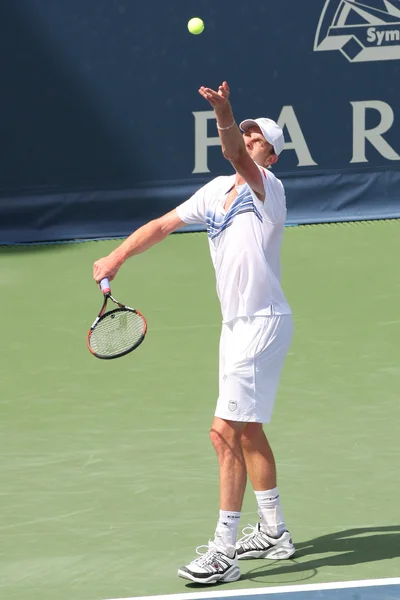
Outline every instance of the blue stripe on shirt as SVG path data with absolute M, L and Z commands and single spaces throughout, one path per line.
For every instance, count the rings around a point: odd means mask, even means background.
M 216 215 L 215 210 L 213 213 L 208 211 L 206 213 L 207 232 L 210 239 L 214 239 L 230 226 L 237 215 L 247 213 L 252 211 L 261 222 L 264 222 L 261 214 L 254 204 L 254 202 L 251 194 L 245 189 L 240 193 L 231 206 L 226 215 Z

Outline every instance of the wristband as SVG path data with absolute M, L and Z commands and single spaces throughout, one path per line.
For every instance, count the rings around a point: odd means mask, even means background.
M 231 129 L 235 124 L 235 119 L 229 126 L 225 127 L 220 127 L 217 122 L 217 128 L 218 130 L 222 130 L 222 131 Z

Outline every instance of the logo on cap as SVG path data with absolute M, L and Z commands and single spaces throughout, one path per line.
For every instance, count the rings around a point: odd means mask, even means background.
M 327 0 L 323 9 L 318 25 L 314 45 L 314 51 L 321 51 L 340 50 L 345 57 L 351 62 L 363 62 L 393 60 L 400 59 L 400 0 Z

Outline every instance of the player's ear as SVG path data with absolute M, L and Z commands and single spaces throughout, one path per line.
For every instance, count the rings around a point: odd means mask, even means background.
M 277 154 L 270 154 L 266 160 L 266 165 L 267 167 L 272 165 L 276 163 L 277 162 L 279 157 L 278 156 Z

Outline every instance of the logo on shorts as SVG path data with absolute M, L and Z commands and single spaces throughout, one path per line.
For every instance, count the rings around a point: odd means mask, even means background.
M 400 0 L 326 0 L 318 25 L 314 45 L 314 51 L 321 51 L 340 50 L 349 62 L 364 62 L 393 60 L 400 59 Z
M 228 406 L 228 407 L 231 412 L 235 412 L 237 409 L 237 402 L 235 401 L 229 401 Z

